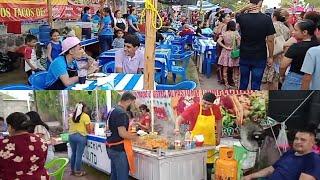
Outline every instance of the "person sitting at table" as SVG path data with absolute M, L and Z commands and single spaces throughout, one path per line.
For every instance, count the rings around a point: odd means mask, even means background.
M 78 82 L 79 80 L 78 76 L 77 75 L 77 69 L 75 63 L 75 59 L 79 59 L 83 56 L 84 52 L 80 44 L 80 40 L 76 37 L 67 37 L 62 43 L 62 52 L 59 57 L 58 57 L 53 61 L 48 70 L 48 73 L 46 77 L 46 89 L 51 90 L 62 90 L 69 86 L 74 84 Z
M 143 72 L 144 65 L 145 61 L 144 56 L 144 50 L 140 48 L 140 41 L 137 36 L 133 35 L 128 35 L 124 38 L 125 40 L 125 44 L 123 49 L 118 50 L 115 54 L 115 65 L 116 71 L 117 73 L 121 73 L 138 74 Z
M 183 27 L 182 31 L 179 32 L 179 36 L 183 36 L 196 34 L 195 33 L 193 29 L 192 29 L 190 25 L 186 24 L 184 24 Z
M 4 138 L 0 142 L 0 178 L 3 180 L 11 180 L 15 179 L 28 180 L 44 180 L 49 179 L 48 173 L 44 166 L 45 164 L 47 152 L 47 146 L 45 142 L 39 137 L 34 134 L 27 132 L 32 127 L 32 123 L 27 115 L 23 113 L 19 112 L 14 112 L 6 118 L 8 125 L 9 136 Z
M 315 131 L 311 128 L 308 127 L 303 129 L 298 130 L 295 136 L 293 143 L 293 149 L 288 151 L 282 155 L 278 161 L 273 165 L 254 173 L 244 177 L 243 179 L 246 180 L 256 179 L 258 178 L 265 177 L 269 180 L 298 180 L 296 179 L 303 180 L 320 180 L 320 156 L 313 152 L 313 148 L 316 144 L 316 135 Z

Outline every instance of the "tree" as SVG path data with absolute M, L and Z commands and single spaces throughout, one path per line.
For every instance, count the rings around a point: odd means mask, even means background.
M 311 5 L 309 6 L 320 7 L 320 1 L 318 0 L 300 0 L 299 3 L 300 4 L 304 5 L 309 4 Z M 281 5 L 283 7 L 292 7 L 293 5 L 293 0 L 282 0 Z

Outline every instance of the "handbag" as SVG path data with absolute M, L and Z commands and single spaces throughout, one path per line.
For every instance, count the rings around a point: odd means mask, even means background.
M 276 37 L 275 36 L 274 43 L 274 51 L 273 55 L 275 56 L 282 53 L 284 50 L 285 39 L 284 39 L 283 35 L 281 35 Z
M 231 57 L 232 59 L 236 59 L 240 57 L 240 50 L 237 46 L 236 43 L 237 45 L 236 40 L 236 35 L 234 35 L 232 40 L 233 42 L 233 50 L 231 52 Z

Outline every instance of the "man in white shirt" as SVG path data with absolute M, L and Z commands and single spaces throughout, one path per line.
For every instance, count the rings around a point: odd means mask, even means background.
M 125 39 L 125 43 L 124 48 L 116 52 L 115 57 L 115 65 L 116 71 L 117 73 L 121 73 L 138 74 L 143 72 L 145 60 L 144 55 L 144 49 L 140 48 L 140 41 L 138 37 L 134 35 L 128 35 L 123 39 Z

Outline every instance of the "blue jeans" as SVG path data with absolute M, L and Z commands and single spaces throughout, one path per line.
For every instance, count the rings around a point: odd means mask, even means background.
M 125 151 L 118 151 L 108 148 L 107 149 L 108 157 L 110 158 L 111 162 L 111 180 L 128 180 L 129 176 L 129 166 L 127 158 Z
M 282 86 L 281 90 L 301 90 L 302 81 L 303 75 L 298 74 L 293 72 L 289 72 L 287 76 L 286 76 Z
M 86 137 L 78 133 L 74 133 L 69 135 L 69 142 L 72 150 L 71 161 L 71 170 L 76 172 L 81 170 L 82 160 L 82 158 L 84 151 L 86 145 L 87 139 Z
M 249 82 L 250 76 L 250 71 L 251 73 L 251 90 L 260 90 L 261 83 L 266 65 L 266 59 L 252 59 L 240 58 L 240 85 L 239 89 L 242 90 L 247 90 Z
M 113 35 L 100 35 L 98 38 L 99 40 L 101 52 L 104 52 L 112 48 L 113 39 Z

